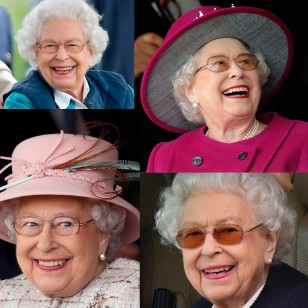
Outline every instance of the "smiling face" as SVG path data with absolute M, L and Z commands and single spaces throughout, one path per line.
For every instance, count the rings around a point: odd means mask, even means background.
M 60 45 L 58 51 L 52 54 L 44 53 L 38 47 L 36 50 L 36 60 L 40 71 L 47 83 L 53 88 L 60 91 L 65 92 L 82 101 L 82 96 L 84 77 L 91 63 L 92 57 L 92 51 L 87 44 L 84 46 L 82 51 L 75 53 L 66 51 L 63 45 Z M 42 26 L 40 38 L 38 43 L 40 44 L 48 42 L 64 44 L 69 41 L 80 41 L 84 44 L 87 42 L 82 23 L 78 21 L 66 20 L 49 20 Z
M 227 119 L 237 117 L 245 117 L 255 113 L 258 107 L 261 94 L 261 89 L 259 76 L 256 70 L 246 71 L 237 66 L 235 62 L 232 60 L 230 68 L 223 72 L 213 72 L 206 68 L 199 71 L 194 75 L 191 86 L 185 88 L 185 93 L 190 101 L 198 103 L 200 110 L 204 117 L 206 122 L 210 119 Z M 209 58 L 220 55 L 232 59 L 236 58 L 240 55 L 249 53 L 245 46 L 237 39 L 229 38 L 222 38 L 211 41 L 205 45 L 198 51 L 197 58 L 196 69 L 207 63 Z
M 107 235 L 96 228 L 95 222 L 91 222 L 82 226 L 77 234 L 68 236 L 60 236 L 55 234 L 51 229 L 50 224 L 45 223 L 42 231 L 39 235 L 32 237 L 26 237 L 16 234 L 16 251 L 17 259 L 22 271 L 29 280 L 45 295 L 53 297 L 65 297 L 70 296 L 78 292 L 94 278 L 101 273 L 105 266 L 105 263 L 100 261 L 98 257 L 101 252 L 105 251 L 108 244 Z M 31 222 L 35 216 L 43 220 L 50 220 L 60 215 L 78 217 L 81 223 L 83 223 L 91 219 L 84 199 L 76 197 L 66 196 L 33 196 L 21 198 L 17 216 L 20 218 L 31 217 Z
M 243 235 L 243 239 L 240 243 L 231 245 L 223 245 L 218 243 L 214 238 L 212 234 L 208 233 L 202 246 L 194 249 L 183 249 L 183 259 L 185 272 L 187 277 L 193 286 L 202 296 L 207 298 L 214 303 L 228 303 L 232 307 L 242 307 L 250 298 L 265 282 L 268 272 L 267 260 L 272 259 L 277 239 L 276 233 L 270 232 L 261 227 L 247 233 Z M 209 193 L 199 194 L 191 197 L 185 202 L 181 228 L 191 227 L 212 228 L 222 223 L 231 223 L 241 225 L 243 232 L 260 224 L 253 219 L 245 200 L 236 195 L 226 192 L 214 193 Z

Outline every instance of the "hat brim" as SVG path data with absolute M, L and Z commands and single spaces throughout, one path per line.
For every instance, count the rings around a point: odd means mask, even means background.
M 8 188 L 0 194 L 0 207 L 4 206 L 2 202 L 9 200 L 22 197 L 44 195 L 51 195 L 74 196 L 95 199 L 100 200 L 100 198 L 95 196 L 91 192 L 92 185 L 86 182 L 57 177 L 46 177 L 42 178 L 35 178 Z M 139 239 L 140 233 L 140 213 L 135 207 L 125 200 L 120 197 L 116 197 L 107 201 L 113 204 L 118 205 L 126 210 L 126 221 L 121 235 L 122 243 L 127 244 L 131 243 Z M 16 243 L 7 235 L 8 231 L 1 213 L 0 215 L 0 238 L 11 243 Z M 105 197 L 109 197 L 107 193 Z M 105 196 L 100 195 L 101 197 Z M 0 211 L 0 213 L 4 211 Z
M 173 132 L 183 133 L 201 126 L 190 122 L 184 117 L 173 96 L 173 87 L 171 78 L 181 67 L 187 61 L 189 56 L 194 54 L 200 47 L 215 39 L 226 37 L 233 37 L 245 41 L 253 52 L 261 52 L 271 71 L 269 80 L 263 87 L 259 109 L 268 102 L 281 86 L 285 80 L 290 69 L 293 56 L 293 43 L 291 35 L 285 23 L 275 15 L 263 9 L 248 7 L 234 7 L 230 8 L 221 8 L 209 14 L 199 17 L 168 37 L 150 60 L 144 73 L 141 85 L 141 99 L 144 110 L 151 120 L 160 127 Z

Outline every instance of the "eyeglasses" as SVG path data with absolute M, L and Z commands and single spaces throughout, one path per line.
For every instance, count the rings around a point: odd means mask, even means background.
M 237 57 L 233 59 L 228 58 L 228 57 L 220 55 L 211 57 L 208 59 L 207 64 L 204 65 L 197 69 L 194 73 L 194 75 L 201 70 L 206 69 L 208 69 L 213 72 L 222 72 L 226 71 L 230 68 L 231 64 L 231 61 L 234 60 L 237 66 L 243 70 L 247 71 L 254 70 L 257 66 L 259 62 L 255 55 L 246 53 L 248 54 L 241 54 Z
M 60 236 L 70 236 L 75 234 L 79 232 L 80 227 L 89 223 L 94 220 L 92 218 L 84 223 L 80 223 L 80 221 L 77 217 L 63 216 L 59 216 L 49 220 L 43 220 L 38 217 L 31 217 L 17 218 L 13 224 L 12 224 L 18 234 L 27 237 L 33 237 L 39 235 L 42 231 L 45 223 L 49 223 L 51 228 L 54 233 Z
M 63 45 L 67 53 L 77 53 L 82 51 L 85 45 L 86 45 L 90 42 L 83 43 L 82 41 L 78 40 L 71 40 L 73 41 L 69 41 L 62 43 L 58 43 L 51 41 L 45 41 L 40 44 L 37 44 L 37 47 L 40 48 L 41 52 L 44 53 L 51 54 L 56 53 L 59 49 L 60 46 Z
M 203 229 L 196 227 L 186 228 L 182 230 L 177 233 L 176 240 L 178 244 L 181 248 L 188 249 L 198 248 L 198 247 L 202 246 L 205 240 L 207 233 L 211 233 L 216 241 L 221 244 L 226 245 L 232 245 L 241 242 L 243 235 L 263 225 L 262 223 L 248 230 L 244 231 L 242 230 L 241 226 L 234 224 L 221 224 L 211 229 Z

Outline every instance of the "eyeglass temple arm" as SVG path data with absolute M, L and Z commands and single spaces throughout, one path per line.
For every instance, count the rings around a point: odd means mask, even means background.
M 250 232 L 251 231 L 257 228 L 258 228 L 264 224 L 262 223 L 254 227 L 243 232 L 244 233 Z

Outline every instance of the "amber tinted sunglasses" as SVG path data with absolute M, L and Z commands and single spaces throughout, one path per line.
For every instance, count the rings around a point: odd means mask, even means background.
M 221 244 L 226 245 L 231 245 L 239 243 L 242 239 L 244 234 L 253 230 L 263 225 L 262 223 L 254 227 L 245 231 L 239 225 L 235 224 L 220 224 L 214 228 L 208 229 L 210 228 L 204 229 L 197 227 L 192 227 L 181 230 L 177 233 L 176 240 L 178 244 L 181 248 L 188 249 L 196 248 L 200 247 L 204 243 L 207 233 L 211 233 L 216 241 Z

